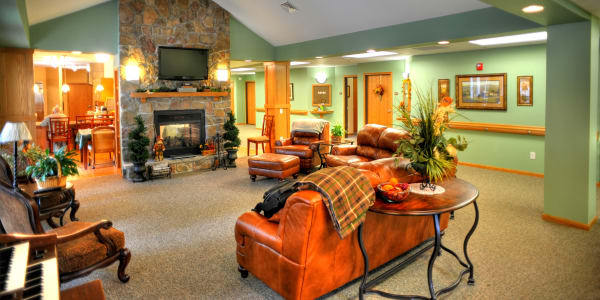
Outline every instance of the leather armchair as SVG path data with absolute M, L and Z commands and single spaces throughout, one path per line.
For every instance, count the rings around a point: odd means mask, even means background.
M 274 152 L 278 154 L 293 155 L 300 158 L 300 169 L 306 172 L 311 170 L 321 162 L 318 156 L 318 148 L 321 147 L 324 152 L 327 148 L 320 143 L 329 143 L 329 123 L 326 123 L 323 130 L 320 134 L 296 131 L 291 133 L 291 138 L 284 139 L 275 141 Z

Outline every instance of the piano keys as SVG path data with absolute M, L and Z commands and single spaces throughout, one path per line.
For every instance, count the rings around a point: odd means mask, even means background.
M 0 249 L 0 297 L 5 294 L 9 294 L 13 291 L 17 290 L 23 287 L 25 283 L 25 273 L 26 271 L 29 253 L 29 243 L 25 242 Z

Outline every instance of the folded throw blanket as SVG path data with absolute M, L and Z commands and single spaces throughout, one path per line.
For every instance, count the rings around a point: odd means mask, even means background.
M 369 179 L 356 169 L 352 167 L 344 166 L 322 169 L 305 177 L 295 185 L 300 189 L 306 189 L 318 191 L 323 195 L 325 204 L 328 210 L 334 226 L 341 238 L 343 239 L 356 229 L 364 220 L 369 207 L 375 202 L 375 192 L 370 183 Z
M 302 120 L 297 120 L 292 123 L 292 132 L 298 131 L 303 132 L 309 132 L 319 134 L 321 134 L 325 126 L 328 122 L 328 121 L 317 119 L 300 119 Z

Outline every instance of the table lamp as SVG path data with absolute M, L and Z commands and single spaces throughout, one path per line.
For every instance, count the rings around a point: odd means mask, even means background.
M 33 140 L 29 130 L 24 122 L 15 122 L 17 123 L 10 122 L 6 122 L 0 134 L 0 143 L 4 144 L 7 143 L 14 142 L 14 165 L 13 188 L 17 189 L 17 173 L 18 167 L 17 163 L 18 147 L 18 141 L 28 141 Z

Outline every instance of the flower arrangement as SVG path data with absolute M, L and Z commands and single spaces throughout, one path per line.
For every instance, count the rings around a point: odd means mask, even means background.
M 434 98 L 430 90 L 428 94 L 424 94 L 417 89 L 416 93 L 418 100 L 418 104 L 416 108 L 416 119 L 412 120 L 410 109 L 402 102 L 398 108 L 402 121 L 401 126 L 410 133 L 408 138 L 396 141 L 399 145 L 395 154 L 397 156 L 402 156 L 411 160 L 411 167 L 423 176 L 426 183 L 434 183 L 439 181 L 452 172 L 456 165 L 455 160 L 457 152 L 465 150 L 468 144 L 466 140 L 461 137 L 446 139 L 444 135 L 450 120 L 450 116 L 456 113 L 452 105 L 452 98 L 446 96 L 439 104 Z
M 382 85 L 380 83 L 374 90 L 374 92 L 375 94 L 380 96 L 380 98 L 382 97 L 384 93 L 384 89 Z

